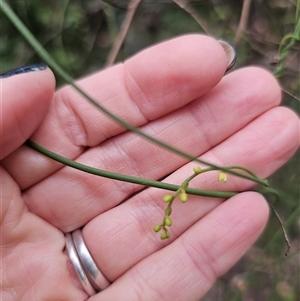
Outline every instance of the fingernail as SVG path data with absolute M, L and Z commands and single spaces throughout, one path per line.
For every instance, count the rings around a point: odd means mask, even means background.
M 36 71 L 44 70 L 48 67 L 47 64 L 43 63 L 37 63 L 39 64 L 34 64 L 21 67 L 8 71 L 4 73 L 0 74 L 0 79 L 2 78 L 6 78 L 19 74 L 21 74 Z
M 236 52 L 234 48 L 228 43 L 222 40 L 218 40 L 219 43 L 223 48 L 226 54 L 228 60 L 227 69 L 226 67 L 226 72 L 231 69 L 234 65 L 236 61 Z

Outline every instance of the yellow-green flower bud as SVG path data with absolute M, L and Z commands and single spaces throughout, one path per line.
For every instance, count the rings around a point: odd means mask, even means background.
M 173 197 L 172 195 L 168 194 L 163 197 L 163 201 L 167 203 L 172 201 Z
M 200 174 L 202 171 L 201 167 L 197 166 L 196 165 L 193 169 L 194 173 L 196 174 Z
M 180 199 L 182 203 L 183 203 L 187 202 L 188 198 L 188 197 L 187 193 L 183 192 L 179 195 L 179 197 Z
M 221 182 L 226 183 L 227 181 L 227 173 L 223 171 L 219 174 L 218 181 Z
M 161 234 L 160 238 L 163 240 L 168 239 L 170 236 L 170 232 L 166 230 L 164 230 Z
M 160 238 L 163 240 L 167 238 L 167 232 L 165 231 L 161 233 Z
M 166 216 L 168 217 L 165 217 L 164 221 L 165 225 L 169 226 L 169 228 L 172 224 L 172 221 L 170 217 Z
M 156 232 L 159 232 L 160 231 L 162 226 L 160 224 L 156 224 L 158 225 L 155 225 L 153 229 L 155 233 Z

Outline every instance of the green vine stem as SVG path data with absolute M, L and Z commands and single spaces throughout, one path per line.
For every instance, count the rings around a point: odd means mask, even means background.
M 174 191 L 174 195 L 166 194 L 162 199 L 167 203 L 168 203 L 162 223 L 155 226 L 153 231 L 158 232 L 162 230 L 161 239 L 168 239 L 170 236 L 170 232 L 166 229 L 172 225 L 172 223 L 170 216 L 172 212 L 172 204 L 178 195 L 182 203 L 188 202 L 188 194 L 209 197 L 222 198 L 226 199 L 234 196 L 238 194 L 238 192 L 223 191 L 216 191 L 202 190 L 188 187 L 190 181 L 200 174 L 218 169 L 209 167 L 211 168 L 202 169 L 198 166 L 194 166 L 194 173 L 185 180 L 180 186 L 168 183 L 152 180 L 121 174 L 99 169 L 79 163 L 59 155 L 49 150 L 30 140 L 27 140 L 25 144 L 40 153 L 56 161 L 65 165 L 84 172 L 95 175 L 116 180 L 137 184 L 145 186 Z M 256 190 L 264 195 L 272 195 L 278 198 L 279 196 L 276 190 L 266 186 L 262 186 Z M 282 222 L 273 205 L 270 205 L 280 223 L 281 228 L 288 248 L 286 255 L 287 255 L 290 248 L 290 244 Z M 244 167 L 238 166 L 229 166 L 225 169 L 241 169 L 249 173 L 253 174 L 254 177 L 258 177 L 254 173 Z M 224 177 L 224 172 L 221 168 L 220 172 L 219 181 L 223 182 L 227 182 L 227 177 Z
M 264 186 L 268 186 L 267 182 L 256 177 L 255 177 L 222 167 L 216 165 L 198 158 L 197 157 L 182 150 L 174 147 L 168 144 L 161 140 L 155 138 L 145 133 L 138 128 L 134 126 L 126 121 L 120 118 L 110 111 L 101 105 L 78 86 L 74 82 L 71 76 L 60 67 L 50 55 L 37 40 L 28 29 L 25 25 L 18 17 L 6 2 L 2 0 L 1 3 L 1 9 L 4 13 L 25 38 L 29 44 L 33 47 L 43 60 L 58 74 L 69 84 L 73 86 L 81 95 L 97 108 L 113 120 L 128 130 L 133 132 L 150 141 L 170 151 L 188 159 L 211 167 L 235 175 L 239 177 L 244 178 L 257 183 Z
M 180 186 L 172 184 L 136 177 L 131 176 L 112 172 L 98 169 L 82 164 L 59 155 L 47 149 L 32 141 L 26 140 L 26 145 L 32 148 L 42 154 L 56 161 L 65 165 L 84 172 L 95 175 L 116 180 L 128 182 L 137 184 L 149 187 L 153 187 L 173 191 L 177 191 L 180 187 Z M 224 198 L 229 198 L 239 193 L 237 192 L 230 192 L 212 191 L 189 188 L 186 192 L 192 195 L 196 195 L 209 197 Z

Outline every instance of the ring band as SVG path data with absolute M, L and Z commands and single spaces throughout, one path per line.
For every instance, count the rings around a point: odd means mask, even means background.
M 65 233 L 66 241 L 66 248 L 68 252 L 70 260 L 75 269 L 75 270 L 84 289 L 89 296 L 94 295 L 104 289 L 110 285 L 110 283 L 104 276 L 100 271 L 87 248 L 84 241 L 82 234 L 81 229 L 77 229 L 70 233 Z
M 95 290 L 89 281 L 82 267 L 75 248 L 73 243 L 73 239 L 70 233 L 66 233 L 65 235 L 66 239 L 66 246 L 69 256 L 70 259 L 74 267 L 82 285 L 88 295 L 91 296 L 96 294 Z
M 82 235 L 82 230 L 78 229 L 72 232 L 72 236 L 76 251 L 83 266 L 83 268 L 94 289 L 97 291 L 105 290 L 103 289 L 107 288 L 110 284 L 110 283 L 104 276 L 100 271 L 96 264 L 87 248 Z

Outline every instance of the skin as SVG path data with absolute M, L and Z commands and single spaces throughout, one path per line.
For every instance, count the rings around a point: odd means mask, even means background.
M 263 197 L 259 193 L 245 192 L 226 200 L 190 196 L 186 205 L 175 201 L 172 216 L 171 238 L 162 242 L 152 228 L 162 220 L 165 205 L 161 200 L 166 191 L 151 189 L 141 190 L 140 186 L 97 177 L 62 166 L 21 144 L 28 138 L 62 155 L 95 167 L 150 179 L 160 179 L 166 177 L 165 181 L 178 184 L 192 173 L 194 165 L 126 131 L 96 110 L 71 88 L 67 86 L 55 92 L 55 81 L 51 70 L 46 70 L 13 76 L 2 80 L 1 169 L 1 300 L 63 300 L 68 301 L 137 300 L 199 300 L 209 289 L 217 278 L 233 266 L 257 239 L 267 223 L 269 208 Z M 224 51 L 214 39 L 198 35 L 188 35 L 157 45 L 138 54 L 124 63 L 94 74 L 78 81 L 81 86 L 106 107 L 148 133 L 211 162 L 221 165 L 244 165 L 265 179 L 292 157 L 299 145 L 299 119 L 291 110 L 279 106 L 281 98 L 280 87 L 271 74 L 260 68 L 250 67 L 234 71 L 223 77 L 228 63 Z M 112 284 L 102 292 L 89 298 L 82 288 L 64 250 L 64 233 L 83 226 L 83 235 L 87 246 L 100 269 Z M 230 176 L 226 184 L 218 182 L 216 172 L 195 178 L 190 186 L 209 189 L 242 191 L 251 187 L 251 182 Z

